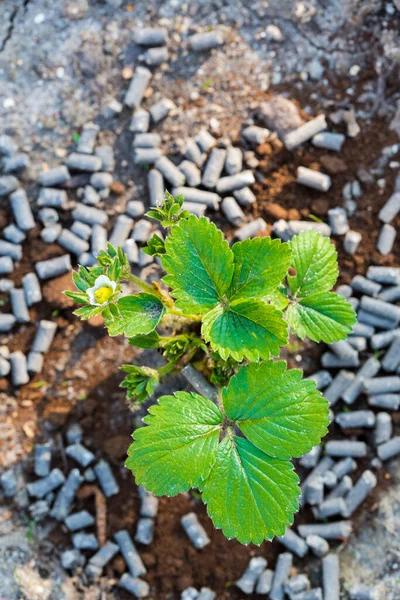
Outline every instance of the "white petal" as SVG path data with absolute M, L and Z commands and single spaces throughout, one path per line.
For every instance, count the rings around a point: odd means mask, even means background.
M 102 287 L 107 286 L 114 287 L 111 285 L 115 282 L 113 282 L 105 275 L 101 275 L 95 280 L 94 289 L 96 290 Z

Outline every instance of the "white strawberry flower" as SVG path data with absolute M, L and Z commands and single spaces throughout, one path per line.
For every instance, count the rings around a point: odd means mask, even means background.
M 89 298 L 90 304 L 94 306 L 105 306 L 114 292 L 118 283 L 109 279 L 106 275 L 101 275 L 96 279 L 93 287 L 87 289 L 86 292 Z

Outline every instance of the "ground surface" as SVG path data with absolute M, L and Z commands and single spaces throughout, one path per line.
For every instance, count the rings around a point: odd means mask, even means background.
M 131 32 L 143 22 L 159 23 L 169 28 L 172 43 L 169 67 L 159 70 L 152 83 L 152 100 L 162 95 L 172 98 L 179 108 L 177 115 L 160 127 L 172 153 L 199 125 L 213 126 L 218 134 L 235 139 L 244 121 L 254 113 L 270 93 L 281 93 L 297 101 L 304 114 L 329 113 L 352 104 L 356 109 L 362 133 L 347 142 L 338 162 L 310 148 L 290 156 L 285 150 L 267 144 L 259 152 L 261 179 L 255 187 L 258 203 L 251 210 L 271 224 L 278 218 L 303 218 L 311 214 L 325 220 L 328 208 L 342 204 L 342 188 L 362 166 L 371 170 L 380 184 L 365 185 L 351 227 L 364 234 L 361 247 L 355 258 L 346 257 L 339 247 L 343 281 L 348 281 L 355 272 L 364 273 L 369 263 L 399 265 L 399 243 L 392 255 L 384 259 L 374 250 L 378 233 L 376 214 L 393 189 L 397 170 L 388 164 L 398 160 L 398 134 L 391 128 L 400 98 L 398 69 L 393 65 L 400 14 L 393 5 L 377 1 L 345 0 L 244 2 L 215 0 L 122 3 L 121 8 L 83 0 L 6 0 L 0 3 L 0 132 L 15 135 L 23 149 L 30 153 L 34 169 L 24 179 L 35 198 L 35 174 L 45 166 L 58 164 L 73 144 L 72 137 L 87 120 L 95 119 L 102 125 L 102 138 L 116 145 L 118 177 L 125 191 L 107 202 L 109 214 L 118 213 L 127 199 L 140 198 L 146 193 L 144 173 L 132 165 L 130 149 L 131 134 L 126 131 L 130 116 L 127 110 L 112 120 L 105 111 L 112 99 L 122 100 L 128 82 L 125 78 L 137 55 Z M 5 423 L 0 464 L 6 466 L 24 460 L 34 443 L 50 435 L 60 442 L 67 423 L 81 421 L 89 447 L 102 451 L 119 471 L 124 493 L 124 512 L 122 516 L 118 499 L 110 501 L 108 533 L 134 523 L 139 505 L 135 486 L 122 465 L 135 417 L 127 408 L 123 393 L 116 387 L 121 379 L 117 366 L 133 357 L 133 350 L 119 340 L 107 338 L 97 323 L 81 325 L 71 315 L 71 307 L 60 292 L 69 286 L 69 277 L 45 285 L 45 302 L 37 309 L 39 318 L 56 317 L 60 329 L 42 375 L 17 393 L 2 379 L 1 415 Z M 264 544 L 260 549 L 225 540 L 220 532 L 213 531 L 202 504 L 185 495 L 175 499 L 162 499 L 154 544 L 142 554 L 156 599 L 179 598 L 179 592 L 190 585 L 207 585 L 218 591 L 218 598 L 236 600 L 242 596 L 230 585 L 240 574 L 253 554 L 262 554 L 273 562 L 278 544 Z M 32 535 L 23 518 L 27 500 L 20 497 L 20 512 L 13 516 L 8 505 L 0 512 L 0 597 L 56 600 L 82 598 L 86 600 L 125 597 L 111 589 L 112 579 L 90 589 L 77 589 L 59 568 L 55 553 L 67 539 L 60 530 L 50 532 L 38 526 Z M 396 599 L 396 582 L 399 578 L 398 510 L 400 501 L 399 466 L 392 465 L 390 487 L 384 471 L 373 499 L 357 517 L 358 532 L 341 555 L 344 590 L 359 579 L 379 586 L 386 600 Z M 217 24 L 223 26 L 228 43 L 221 50 L 203 55 L 188 54 L 184 42 L 189 33 Z M 295 170 L 299 163 L 306 166 L 321 165 L 334 176 L 334 186 L 325 197 L 295 185 Z M 213 541 L 204 553 L 198 553 L 186 542 L 178 517 L 194 508 Z M 35 229 L 15 281 L 31 268 L 32 261 L 57 254 L 61 249 L 42 244 Z M 34 327 L 27 325 L 2 342 L 14 349 L 25 349 L 32 339 Z M 318 351 L 299 349 L 306 372 L 315 369 Z M 284 38 L 278 43 L 265 38 L 265 27 L 269 24 L 278 25 Z M 183 381 L 172 381 L 170 386 L 177 390 Z M 359 67 L 357 75 L 349 74 L 355 65 Z

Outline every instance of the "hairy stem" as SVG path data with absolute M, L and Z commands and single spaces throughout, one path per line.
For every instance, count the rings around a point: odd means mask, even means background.
M 168 314 L 170 314 L 178 316 L 188 320 L 199 322 L 201 322 L 202 319 L 200 315 L 187 315 L 183 314 L 181 310 L 171 307 L 167 309 Z

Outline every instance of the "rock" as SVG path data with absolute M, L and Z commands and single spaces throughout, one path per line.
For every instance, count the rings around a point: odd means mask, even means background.
M 321 164 L 328 173 L 333 174 L 341 173 L 347 171 L 347 166 L 345 162 L 341 159 L 335 156 L 329 155 L 322 155 L 320 159 Z
M 324 67 L 323 66 L 318 58 L 315 58 L 309 63 L 308 68 L 308 73 L 311 79 L 317 81 L 321 79 L 323 75 L 324 71 Z
M 268 101 L 261 104 L 258 113 L 259 119 L 271 130 L 277 132 L 280 138 L 283 138 L 285 134 L 297 128 L 303 124 L 304 120 L 302 119 L 296 106 L 293 102 L 282 96 L 277 95 L 274 96 Z

